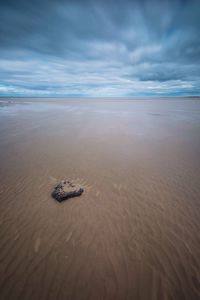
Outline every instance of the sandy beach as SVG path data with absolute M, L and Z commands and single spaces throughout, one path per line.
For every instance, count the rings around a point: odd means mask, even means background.
M 196 300 L 200 298 L 200 98 L 132 99 L 93 100 L 87 99 L 10 99 L 2 98 L 0 105 L 0 260 L 0 300 L 87 300 Z M 84 186 L 84 193 L 79 197 L 59 203 L 50 197 L 53 187 L 64 177 Z

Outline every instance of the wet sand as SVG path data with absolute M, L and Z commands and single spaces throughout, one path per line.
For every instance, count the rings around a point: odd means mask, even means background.
M 0 107 L 0 239 L 0 299 L 5 300 L 57 300 L 91 299 L 96 300 L 123 300 L 127 299 L 146 300 L 156 299 L 161 300 L 200 300 L 200 99 L 183 99 L 129 100 L 124 99 L 107 101 L 82 99 L 78 100 L 40 99 L 17 99 L 18 104 L 1 102 Z M 59 203 L 50 197 L 54 185 L 63 178 L 68 178 L 83 185 L 85 190 L 82 196 Z

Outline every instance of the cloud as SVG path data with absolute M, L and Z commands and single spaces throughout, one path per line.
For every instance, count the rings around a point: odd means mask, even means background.
M 90 0 L 80 1 L 49 1 L 45 0 L 25 1 L 4 0 L 0 2 L 0 95 L 53 95 L 114 96 L 149 95 L 173 95 L 200 94 L 200 41 L 198 37 L 200 29 L 200 5 L 198 0 L 173 0 L 160 1 L 154 0 L 94 1 Z

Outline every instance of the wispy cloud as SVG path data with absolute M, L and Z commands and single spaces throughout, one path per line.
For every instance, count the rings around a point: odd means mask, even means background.
M 145 1 L 73 1 L 21 1 L 0 1 L 0 95 L 28 95 L 63 96 L 67 95 L 100 96 L 162 95 L 175 95 L 200 94 L 200 42 L 199 38 L 200 26 L 200 4 L 198 0 L 189 0 L 159 1 L 155 0 Z

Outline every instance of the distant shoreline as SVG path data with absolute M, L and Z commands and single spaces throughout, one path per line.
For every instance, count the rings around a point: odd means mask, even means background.
M 117 100 L 152 100 L 176 99 L 186 99 L 190 98 L 195 99 L 200 99 L 200 95 L 192 96 L 188 96 L 190 95 L 186 96 L 130 96 L 120 97 L 122 96 L 116 97 L 95 97 L 79 96 L 81 97 L 75 96 L 0 96 L 0 99 L 24 99 L 55 99 L 78 100 L 82 99 L 93 100 Z

